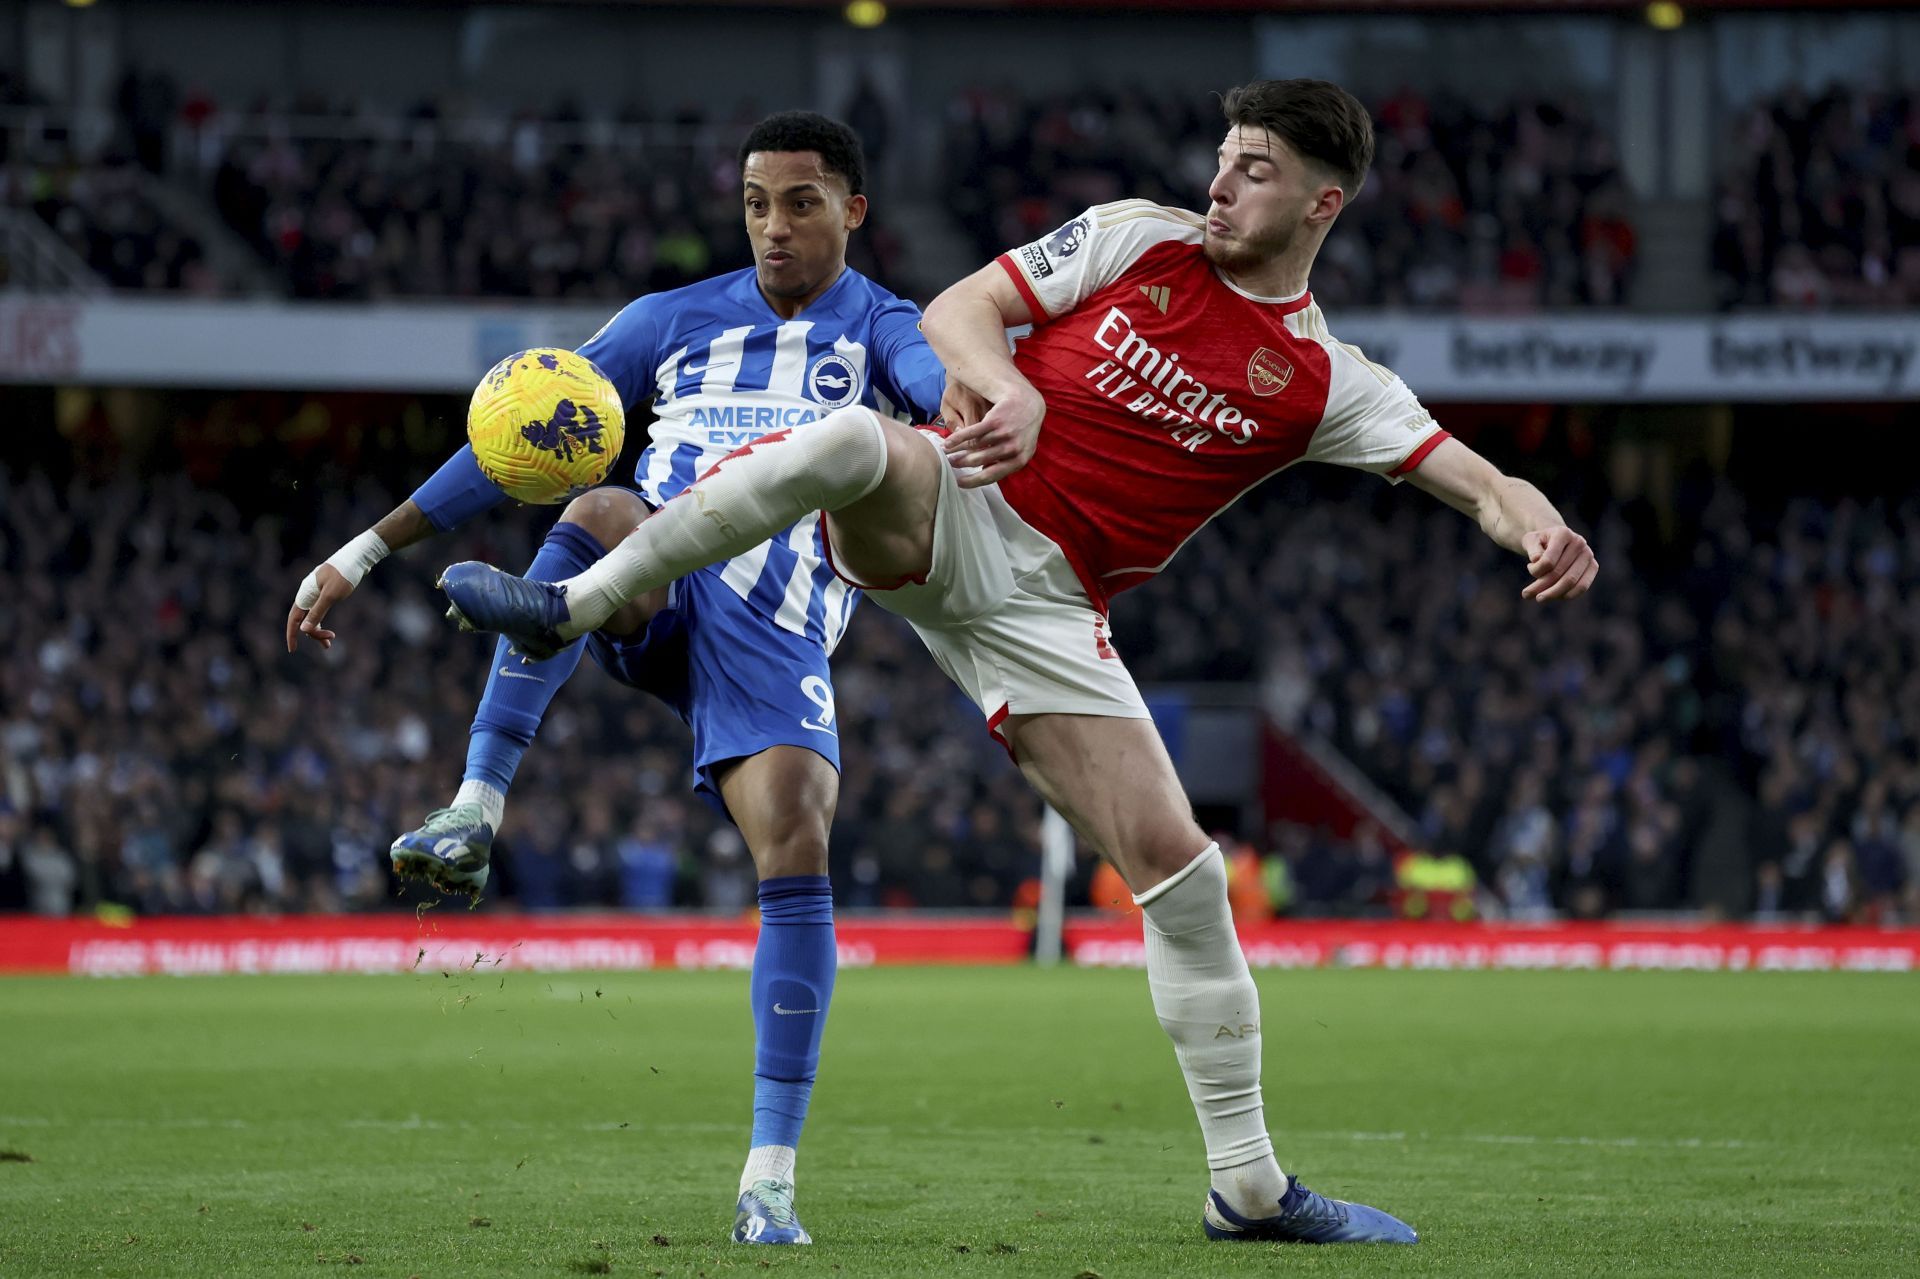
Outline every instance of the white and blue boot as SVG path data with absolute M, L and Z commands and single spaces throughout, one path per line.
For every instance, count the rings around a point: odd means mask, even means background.
M 399 878 L 425 880 L 444 893 L 478 896 L 487 883 L 490 867 L 490 851 L 495 832 L 479 803 L 465 802 L 431 812 L 421 827 L 397 838 L 389 849 L 392 869 Z
M 777 1245 L 803 1245 L 812 1243 L 811 1237 L 798 1219 L 793 1205 L 794 1187 L 792 1182 L 761 1178 L 752 1183 L 739 1197 L 732 1237 L 734 1243 Z
M 1418 1236 L 1414 1229 L 1386 1212 L 1372 1207 L 1328 1198 L 1301 1185 L 1296 1178 L 1278 1202 L 1276 1215 L 1249 1219 L 1234 1211 L 1216 1191 L 1209 1191 L 1203 1212 L 1203 1229 L 1210 1239 L 1269 1243 L 1346 1244 L 1417 1244 Z

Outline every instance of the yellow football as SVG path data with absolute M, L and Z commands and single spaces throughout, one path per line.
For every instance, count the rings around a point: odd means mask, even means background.
M 467 421 L 468 437 L 482 474 L 510 497 L 529 504 L 558 504 L 604 480 L 622 449 L 625 415 L 618 391 L 592 362 L 571 350 L 537 347 L 504 358 L 485 375 L 472 396 Z

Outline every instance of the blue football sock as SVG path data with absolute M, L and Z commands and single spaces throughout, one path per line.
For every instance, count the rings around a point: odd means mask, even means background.
M 509 788 L 523 754 L 531 744 L 551 700 L 579 665 L 585 645 L 577 642 L 545 662 L 523 664 L 518 654 L 509 654 L 510 643 L 503 637 L 496 645 L 488 680 L 471 729 L 464 780 L 483 782 L 504 794 Z M 605 548 L 581 526 L 563 522 L 554 526 L 524 576 L 535 581 L 559 581 L 581 572 L 605 555 Z
M 761 925 L 750 984 L 750 997 L 756 1028 L 755 1096 L 752 1146 L 796 1147 L 802 1129 L 818 1064 L 820 1044 L 835 979 L 837 963 L 830 883 L 826 876 L 791 876 L 764 880 L 759 886 Z

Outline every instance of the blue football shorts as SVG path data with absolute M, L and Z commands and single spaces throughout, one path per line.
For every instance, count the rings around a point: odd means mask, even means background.
M 670 585 L 668 601 L 640 635 L 619 638 L 595 631 L 587 637 L 588 653 L 614 679 L 658 697 L 676 711 L 693 733 L 695 789 L 724 811 L 714 771 L 725 764 L 782 744 L 813 750 L 839 770 L 840 754 L 828 657 L 823 644 L 775 625 L 721 580 L 717 567 L 689 574 Z

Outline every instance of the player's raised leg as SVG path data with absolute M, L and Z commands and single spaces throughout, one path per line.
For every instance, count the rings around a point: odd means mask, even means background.
M 1211 1182 L 1203 1217 L 1204 1230 L 1213 1238 L 1324 1243 L 1416 1243 L 1413 1229 L 1381 1210 L 1326 1198 L 1289 1179 L 1277 1164 L 1265 1123 L 1261 1082 L 1262 1026 L 1258 994 L 1233 927 L 1222 855 L 1199 828 L 1157 731 L 1149 719 L 1048 714 L 1010 717 L 1000 728 L 1033 786 L 1114 864 L 1144 909 L 1148 980 L 1156 1013 L 1172 1041 L 1205 1139 Z
M 720 791 L 754 858 L 759 876 L 760 927 L 749 990 L 756 1039 L 753 1126 L 749 1153 L 741 1175 L 733 1239 L 740 1243 L 805 1244 L 812 1241 L 794 1210 L 796 1152 L 810 1102 L 837 969 L 837 955 L 826 844 L 838 793 L 838 773 L 822 755 L 799 746 L 777 745 L 728 767 L 720 776 Z
M 858 580 L 887 581 L 925 575 L 931 557 L 932 519 L 943 458 L 918 432 L 861 407 L 850 407 L 793 430 L 773 433 L 727 456 L 591 567 L 558 584 L 524 580 L 472 561 L 447 568 L 440 582 L 452 604 L 448 614 L 464 628 L 501 633 L 531 658 L 549 657 L 580 635 L 599 627 L 623 605 L 695 569 L 741 554 L 815 510 L 840 513 L 833 526 L 837 538 L 853 533 L 859 544 Z
M 507 639 L 498 642 L 470 734 L 464 779 L 449 806 L 430 812 L 422 826 L 399 837 L 391 847 L 391 862 L 400 877 L 425 879 L 445 891 L 479 893 L 488 881 L 491 848 L 503 821 L 506 796 L 522 756 L 532 742 L 550 702 L 580 662 L 582 646 L 574 645 L 538 667 L 525 663 Z M 632 491 L 610 486 L 586 493 L 569 504 L 546 538 L 526 574 L 538 581 L 556 581 L 587 569 L 649 515 L 645 503 Z M 614 634 L 631 634 L 641 629 L 660 601 L 651 597 L 634 602 L 608 619 L 605 629 Z

